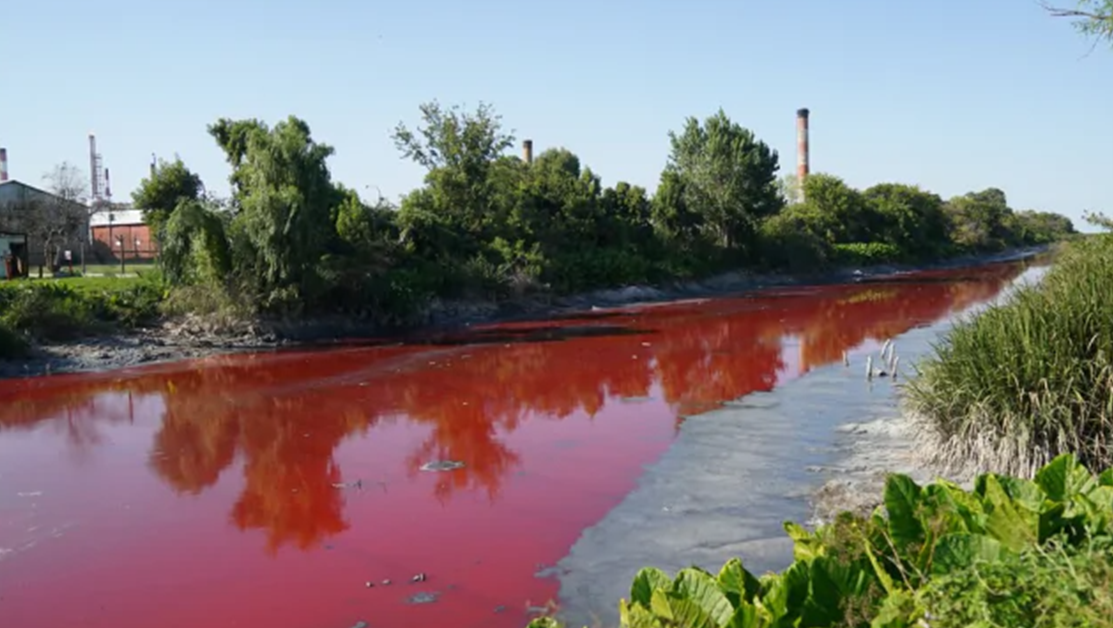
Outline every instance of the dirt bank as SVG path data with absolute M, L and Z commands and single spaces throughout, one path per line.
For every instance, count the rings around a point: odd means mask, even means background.
M 388 335 L 387 331 L 355 321 L 335 317 L 294 323 L 261 323 L 228 330 L 215 330 L 194 319 L 165 321 L 157 326 L 128 333 L 87 338 L 76 341 L 35 347 L 31 358 L 22 360 L 0 360 L 0 379 L 57 373 L 107 370 L 233 352 L 266 350 L 289 346 L 332 343 L 338 340 Z M 631 286 L 564 297 L 534 298 L 500 303 L 468 301 L 436 301 L 430 306 L 422 329 L 409 333 L 421 335 L 462 329 L 473 324 L 516 321 L 556 316 L 572 312 L 642 303 L 735 294 L 763 288 L 796 285 L 819 285 L 866 281 L 912 271 L 953 269 L 1030 258 L 1046 251 L 1048 247 L 1031 247 L 993 255 L 956 258 L 935 264 L 919 266 L 889 265 L 855 269 L 840 269 L 819 275 L 799 276 L 737 272 L 727 273 L 701 281 L 672 282 L 655 287 Z M 395 333 L 399 341 L 406 338 Z

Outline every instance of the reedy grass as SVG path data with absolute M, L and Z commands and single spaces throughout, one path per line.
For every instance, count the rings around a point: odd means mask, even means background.
M 904 385 L 904 407 L 915 425 L 927 459 L 947 472 L 992 472 L 1029 477 L 1060 453 L 1073 452 L 1090 469 L 1113 466 L 1113 234 L 1070 242 L 1041 283 L 1019 289 L 1009 301 L 957 324 L 919 367 L 917 376 Z

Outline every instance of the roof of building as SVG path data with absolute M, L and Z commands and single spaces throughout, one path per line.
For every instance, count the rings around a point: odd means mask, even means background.
M 126 226 L 141 225 L 145 224 L 142 210 L 134 209 L 129 207 L 119 208 L 121 207 L 102 210 L 95 213 L 90 217 L 90 227 L 118 226 Z
M 34 193 L 59 198 L 58 196 L 49 191 L 36 187 L 15 179 L 10 179 L 5 181 L 0 181 L 0 187 L 8 186 L 22 188 L 27 191 L 30 191 Z M 85 204 L 77 200 L 73 200 L 72 202 L 83 205 Z

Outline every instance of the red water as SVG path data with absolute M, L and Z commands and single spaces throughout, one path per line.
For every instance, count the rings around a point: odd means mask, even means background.
M 633 488 L 643 468 L 668 448 L 682 417 L 795 377 L 871 340 L 883 340 L 993 297 L 1021 270 L 1015 266 L 994 266 L 949 282 L 882 284 L 769 291 L 751 297 L 613 310 L 555 322 L 482 327 L 433 344 L 231 356 L 96 375 L 74 375 L 0 382 L 0 627 L 83 626 L 98 628 L 265 626 L 269 628 L 348 628 L 364 620 L 373 628 L 441 626 L 497 628 L 523 626 L 529 606 L 542 606 L 558 592 L 558 581 L 533 575 L 564 556 L 581 531 L 600 519 Z M 430 460 L 460 460 L 464 468 L 440 473 L 419 470 Z M 419 592 L 437 596 L 432 603 L 419 603 Z M 360 479 L 363 487 L 334 487 Z

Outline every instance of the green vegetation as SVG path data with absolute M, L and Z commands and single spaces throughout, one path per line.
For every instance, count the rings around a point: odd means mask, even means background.
M 92 333 L 147 323 L 158 317 L 166 288 L 157 273 L 141 279 L 79 277 L 46 281 L 24 281 L 0 283 L 0 358 L 25 357 L 30 340 L 53 341 L 68 340 Z
M 716 575 L 694 566 L 680 571 L 674 578 L 655 568 L 642 569 L 633 580 L 629 599 L 620 602 L 621 625 L 628 628 L 669 628 L 847 627 L 900 628 L 929 625 L 933 628 L 986 627 L 1109 628 L 1113 620 L 1113 469 L 1095 478 L 1071 455 L 1062 455 L 1040 470 L 1033 481 L 992 474 L 980 476 L 970 493 L 944 480 L 922 487 L 906 476 L 891 475 L 885 488 L 884 505 L 867 518 L 844 513 L 835 522 L 811 532 L 789 522 L 785 527 L 794 544 L 794 563 L 783 572 L 756 577 L 732 559 Z M 550 617 L 533 621 L 530 628 L 552 628 L 560 625 Z
M 623 181 L 609 187 L 573 153 L 563 148 L 545 150 L 528 163 L 506 152 L 515 142 L 491 107 L 482 105 L 472 112 L 431 103 L 421 106 L 421 122 L 414 131 L 400 123 L 392 136 L 402 155 L 426 169 L 425 183 L 393 205 L 383 199 L 368 204 L 354 191 L 332 180 L 327 164 L 334 148 L 314 140 L 307 124 L 293 116 L 270 127 L 259 120 L 219 120 L 207 129 L 231 166 L 232 198 L 216 199 L 182 161 L 162 162 L 132 195 L 135 205 L 143 208 L 161 247 L 157 279 L 144 267 L 136 286 L 92 293 L 73 285 L 4 288 L 6 338 L 60 339 L 161 314 L 197 314 L 227 322 L 263 317 L 293 318 L 337 314 L 393 326 L 419 322 L 435 299 L 502 300 L 704 276 L 735 269 L 813 273 L 835 266 L 927 261 L 1055 241 L 1075 233 L 1071 221 L 1057 214 L 1011 210 L 1002 191 L 992 188 L 947 200 L 911 185 L 884 183 L 860 192 L 832 175 L 814 174 L 801 183 L 778 178 L 778 153 L 720 111 L 704 120 L 689 118 L 680 132 L 670 133 L 671 149 L 655 195 Z M 100 268 L 110 278 L 117 270 Z
M 1061 452 L 1075 452 L 1090 469 L 1113 465 L 1113 298 L 1113 235 L 1104 234 L 1068 243 L 1057 263 L 1040 284 L 1019 290 L 1011 300 L 957 325 L 935 349 L 934 354 L 920 364 L 920 376 L 907 383 L 905 401 L 909 413 L 922 425 L 926 451 L 946 468 L 968 467 L 1026 476 Z
M 515 141 L 488 104 L 469 112 L 432 103 L 421 106 L 421 121 L 415 131 L 400 123 L 392 135 L 401 154 L 426 169 L 425 185 L 405 196 L 397 207 L 382 199 L 367 204 L 356 192 L 332 180 L 326 163 L 334 149 L 314 139 L 307 124 L 293 116 L 271 127 L 258 120 L 219 120 L 208 129 L 231 165 L 232 198 L 222 200 L 203 195 L 203 182 L 179 161 L 162 164 L 132 195 L 157 229 L 162 246 L 161 265 L 181 308 L 198 310 L 233 301 L 253 315 L 300 316 L 335 312 L 398 324 L 414 320 L 433 299 L 501 299 L 701 276 L 736 268 L 814 272 L 833 264 L 928 261 L 956 254 L 998 251 L 1008 247 L 1049 242 L 1074 232 L 1069 220 L 1053 214 L 1011 211 L 1001 190 L 991 189 L 947 201 L 913 186 L 885 183 L 861 192 L 830 175 L 811 175 L 800 187 L 778 178 L 778 153 L 720 111 L 704 120 L 688 119 L 680 132 L 670 134 L 671 150 L 655 196 L 623 181 L 609 187 L 573 153 L 563 148 L 546 150 L 530 163 L 506 154 Z M 805 201 L 786 204 L 799 188 Z

